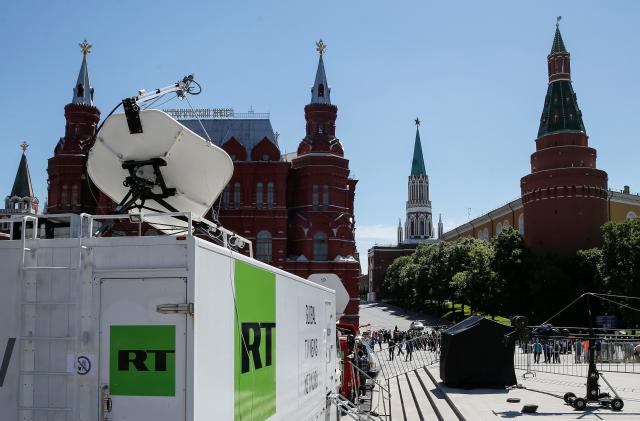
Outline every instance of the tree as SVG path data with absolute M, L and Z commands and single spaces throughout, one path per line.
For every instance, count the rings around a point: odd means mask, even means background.
M 529 265 L 530 259 L 530 254 L 520 233 L 511 227 L 508 227 L 490 241 L 494 250 L 494 254 L 492 262 L 492 268 L 502 285 L 502 289 L 500 299 L 502 303 L 501 309 L 510 315 L 517 314 L 527 314 L 531 311 L 530 304 L 530 269 Z
M 620 223 L 609 222 L 603 226 L 602 263 L 602 272 L 604 283 L 609 292 L 622 295 L 640 296 L 640 219 L 634 219 Z
M 494 256 L 494 252 L 491 244 L 476 240 L 464 244 L 468 247 L 468 258 L 464 270 L 457 273 L 452 277 L 451 284 L 458 298 L 468 302 L 471 307 L 479 310 L 488 314 L 495 315 L 499 313 L 501 308 L 501 301 L 500 297 L 502 288 L 502 282 L 496 275 L 491 266 Z
M 412 260 L 412 256 L 402 256 L 395 259 L 387 269 L 383 283 L 384 288 L 388 291 L 390 298 L 395 299 L 404 304 L 406 297 L 406 286 L 405 284 L 406 278 L 403 278 L 403 270 Z

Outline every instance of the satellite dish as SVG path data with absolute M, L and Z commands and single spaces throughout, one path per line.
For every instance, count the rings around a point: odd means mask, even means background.
M 330 273 L 317 273 L 309 276 L 308 280 L 328 288 L 334 290 L 336 294 L 336 314 L 338 317 L 344 314 L 344 311 L 349 302 L 350 297 L 341 280 L 336 274 Z
M 233 162 L 225 151 L 202 138 L 160 110 L 139 110 L 138 130 L 132 130 L 126 114 L 114 114 L 105 121 L 89 154 L 87 167 L 89 176 L 99 189 L 117 203 L 123 212 L 134 213 L 191 212 L 200 217 L 209 210 L 230 179 L 233 173 Z M 184 232 L 188 222 L 168 216 L 154 218 L 148 222 L 157 229 L 169 234 Z

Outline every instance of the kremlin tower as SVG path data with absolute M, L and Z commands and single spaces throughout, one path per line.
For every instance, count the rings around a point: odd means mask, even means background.
M 80 46 L 83 54 L 83 58 L 76 84 L 73 89 L 72 101 L 64 107 L 64 113 L 66 121 L 65 136 L 59 140 L 54 150 L 54 156 L 48 160 L 48 197 L 46 213 L 109 213 L 112 208 L 112 202 L 97 189 L 89 179 L 86 168 L 88 153 L 92 146 L 100 116 L 100 112 L 93 102 L 93 88 L 90 83 L 87 58 L 92 46 L 85 40 Z
M 354 206 L 354 197 L 357 180 L 350 177 L 349 162 L 344 156 L 342 144 L 335 134 L 335 123 L 337 116 L 337 107 L 331 103 L 331 91 L 328 85 L 323 60 L 325 45 L 321 40 L 316 45 L 320 55 L 314 84 L 311 90 L 311 102 L 304 108 L 306 123 L 306 135 L 299 144 L 296 157 L 292 160 L 288 191 L 288 244 L 288 253 L 295 257 L 287 262 L 286 269 L 304 278 L 313 273 L 334 273 L 339 276 L 350 296 L 350 300 L 341 321 L 358 325 L 358 312 L 359 302 L 358 279 L 360 272 L 360 265 L 356 258 Z
M 551 51 L 547 58 L 549 81 L 536 142 L 536 150 L 531 156 L 531 173 L 521 179 L 521 194 L 524 211 L 524 236 L 526 244 L 533 250 L 564 253 L 599 246 L 601 238 L 600 228 L 607 220 L 607 173 L 596 168 L 596 150 L 588 145 L 588 139 L 571 81 L 570 55 L 566 49 L 557 23 Z
M 408 178 L 408 199 L 406 203 L 406 215 L 404 231 L 404 241 L 399 234 L 399 243 L 409 244 L 426 242 L 434 237 L 432 218 L 431 202 L 429 198 L 429 179 L 426 173 L 419 130 L 420 121 L 417 117 L 415 121 L 416 127 L 416 132 L 412 162 L 410 174 Z

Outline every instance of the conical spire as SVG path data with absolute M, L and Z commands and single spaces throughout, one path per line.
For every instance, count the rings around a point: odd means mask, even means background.
M 311 104 L 331 104 L 330 97 L 330 89 L 328 85 L 324 67 L 323 58 L 324 52 L 326 48 L 326 43 L 325 45 L 321 38 L 316 44 L 316 49 L 319 53 L 319 60 L 314 85 L 311 90 L 312 93 Z
M 559 23 L 561 19 L 561 16 L 558 16 L 556 24 L 556 29 L 552 46 L 551 52 L 550 54 L 562 53 L 566 53 L 567 51 L 564 44 L 559 28 Z
M 419 129 L 420 121 L 417 117 L 415 121 L 416 127 L 416 134 L 414 146 L 414 150 L 412 162 L 411 173 L 412 176 L 417 176 L 421 175 L 426 176 L 426 172 L 421 144 Z
M 571 78 L 570 56 L 565 47 L 557 23 L 555 36 L 551 54 L 547 57 L 548 65 L 549 83 L 539 126 L 538 137 L 561 131 L 575 131 L 586 132 L 582 117 L 582 113 L 577 102 L 577 97 L 572 87 Z
M 76 84 L 73 90 L 74 93 L 72 103 L 79 105 L 86 105 L 93 106 L 93 89 L 90 82 L 87 61 L 87 56 L 90 52 L 92 45 L 85 40 L 80 46 L 83 54 L 83 59 Z
M 10 197 L 18 197 L 22 198 L 29 197 L 34 197 L 32 185 L 27 160 L 26 155 L 26 151 L 28 144 L 24 141 L 21 146 L 23 150 L 23 152 L 16 175 Z

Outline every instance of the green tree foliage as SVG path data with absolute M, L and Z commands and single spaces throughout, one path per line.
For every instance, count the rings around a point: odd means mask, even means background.
M 403 304 L 406 304 L 409 295 L 406 290 L 407 286 L 405 283 L 406 279 L 404 270 L 407 265 L 412 262 L 412 256 L 403 256 L 395 259 L 391 265 L 387 269 L 383 285 L 386 291 L 388 291 L 389 296 Z
M 604 284 L 608 291 L 615 294 L 635 296 L 640 296 L 640 219 L 636 218 L 622 223 L 608 223 L 603 226 L 602 265 L 602 272 Z
M 527 248 L 519 232 L 508 227 L 488 243 L 472 238 L 462 238 L 454 241 L 418 246 L 414 254 L 396 259 L 388 268 L 383 286 L 391 298 L 405 306 L 413 306 L 422 310 L 447 301 L 469 305 L 474 311 L 489 315 L 511 315 L 520 314 L 529 316 L 531 323 L 539 323 L 545 320 L 584 292 L 605 292 L 621 295 L 640 296 L 640 219 L 620 223 L 607 223 L 603 228 L 603 243 L 601 248 L 582 250 L 571 256 L 533 254 Z M 577 324 L 584 325 L 586 312 L 577 308 L 571 313 L 556 319 L 556 323 Z M 598 302 L 593 309 L 595 314 L 606 312 L 620 314 L 626 322 L 631 322 L 631 315 L 611 306 L 601 306 Z
M 494 252 L 491 266 L 497 277 L 497 282 L 501 285 L 503 302 L 500 308 L 506 314 L 529 314 L 531 310 L 529 299 L 531 295 L 530 284 L 530 254 L 520 233 L 511 227 L 508 227 L 491 240 Z

